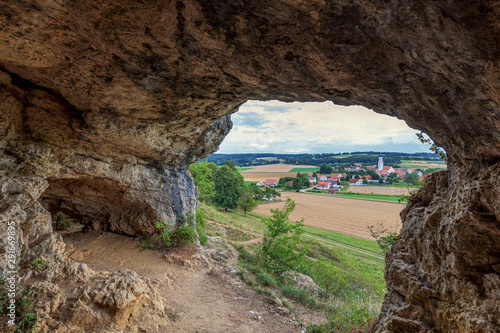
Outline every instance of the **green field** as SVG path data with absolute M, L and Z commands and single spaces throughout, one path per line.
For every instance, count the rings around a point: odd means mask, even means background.
M 361 199 L 376 200 L 394 202 L 398 202 L 403 199 L 402 198 L 401 196 L 393 195 L 379 195 L 375 194 L 349 193 L 343 193 L 341 192 L 334 195 L 344 197 L 356 199 Z M 401 203 L 406 203 L 406 201 L 401 201 Z
M 304 226 L 305 231 L 310 234 L 346 244 L 378 254 L 382 254 L 381 250 L 377 243 L 377 242 L 364 239 L 348 235 L 346 235 L 308 226 Z
M 317 195 L 332 196 L 350 198 L 354 199 L 367 200 L 374 200 L 392 202 L 398 202 L 401 200 L 401 203 L 406 203 L 406 200 L 401 199 L 402 196 L 394 195 L 372 194 L 355 193 L 338 191 L 336 194 L 329 194 L 326 190 L 322 190 L 320 194 L 317 190 L 306 190 L 305 193 Z
M 310 172 L 316 172 L 320 170 L 320 168 L 319 167 L 316 167 L 312 168 L 294 168 L 288 172 L 292 173 L 296 173 L 299 172 L 303 173 Z
M 251 167 L 238 167 L 236 168 L 238 172 L 241 172 L 247 170 L 254 169 Z
M 424 170 L 429 169 L 432 167 L 425 166 L 414 164 L 403 164 L 399 166 L 402 168 L 412 168 L 419 169 L 423 171 Z M 446 164 L 443 164 L 441 168 L 445 169 L 446 168 L 447 168 Z M 440 167 L 435 167 L 438 168 Z
M 259 158 L 255 158 L 258 160 L 264 160 L 275 161 L 279 158 L 275 157 L 261 157 Z
M 448 164 L 444 161 L 440 159 L 435 159 L 437 160 L 423 160 L 419 161 L 415 160 L 401 160 L 401 163 L 407 163 L 411 164 L 420 163 L 428 163 L 441 164 L 445 165 Z

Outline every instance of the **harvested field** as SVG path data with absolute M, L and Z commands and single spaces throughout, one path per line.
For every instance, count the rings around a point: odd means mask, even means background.
M 386 228 L 392 231 L 401 226 L 399 213 L 405 206 L 401 204 L 395 203 L 360 200 L 293 192 L 282 194 L 282 201 L 263 204 L 259 205 L 253 212 L 269 216 L 271 216 L 270 209 L 283 208 L 285 198 L 289 197 L 296 202 L 296 208 L 289 218 L 293 221 L 298 220 L 304 216 L 306 225 L 366 239 L 373 240 L 366 226 L 375 225 L 382 221 Z
M 346 192 L 359 193 L 371 194 L 372 193 L 376 194 L 397 195 L 405 195 L 409 194 L 409 189 L 404 187 L 400 187 L 378 186 L 349 186 L 349 187 Z
M 298 165 L 278 164 L 271 164 L 267 165 L 263 165 L 252 167 L 252 169 L 251 170 L 243 171 L 242 174 L 250 172 L 253 173 L 270 173 L 287 172 L 293 169 L 294 168 L 316 168 L 316 166 L 306 165 Z
M 318 167 L 307 165 L 299 165 L 277 164 L 271 164 L 269 165 L 264 165 L 252 167 L 251 169 L 242 171 L 240 173 L 244 178 L 245 181 L 263 181 L 266 179 L 274 179 L 279 180 L 279 178 L 288 177 L 292 177 L 296 176 L 292 173 L 289 173 L 289 171 L 295 168 L 316 168 Z M 308 173 L 312 175 L 312 172 Z
M 268 172 L 251 172 L 244 171 L 239 173 L 244 177 L 245 182 L 246 181 L 263 181 L 266 179 L 274 179 L 279 180 L 279 178 L 288 177 L 289 177 L 293 174 L 286 172 L 272 172 L 274 173 Z

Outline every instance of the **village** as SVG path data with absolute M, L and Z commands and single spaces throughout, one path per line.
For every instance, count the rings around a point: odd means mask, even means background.
M 296 178 L 307 179 L 309 183 L 301 180 L 300 188 L 309 188 L 313 190 L 326 190 L 330 193 L 334 193 L 342 189 L 347 185 L 352 186 L 381 185 L 398 183 L 402 180 L 409 180 L 413 183 L 418 180 L 424 180 L 424 174 L 415 168 L 395 168 L 391 166 L 384 166 L 383 156 L 380 156 L 377 165 L 359 166 L 352 166 L 330 174 L 320 174 L 314 171 L 311 176 L 298 173 Z M 294 180 L 290 180 L 291 176 L 278 179 L 267 179 L 256 182 L 256 185 L 260 187 L 283 187 L 285 190 L 290 189 L 295 189 L 300 190 L 298 186 L 294 186 Z

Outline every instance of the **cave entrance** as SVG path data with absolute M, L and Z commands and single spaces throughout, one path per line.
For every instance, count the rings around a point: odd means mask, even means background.
M 126 189 L 122 187 L 114 180 L 110 179 L 89 177 L 88 176 L 78 178 L 62 179 L 48 178 L 49 187 L 43 194 L 41 198 L 42 205 L 51 213 L 54 228 L 59 230 L 67 228 L 73 222 L 84 224 L 84 230 L 96 230 L 109 231 L 132 236 L 146 233 L 150 230 L 143 225 L 142 221 L 151 221 L 153 216 L 148 206 L 131 200 L 126 195 Z

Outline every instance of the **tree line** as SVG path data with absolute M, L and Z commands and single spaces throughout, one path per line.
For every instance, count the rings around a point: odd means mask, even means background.
M 236 168 L 230 161 L 226 161 L 223 166 L 218 167 L 215 163 L 209 162 L 204 162 L 194 163 L 189 166 L 188 170 L 192 177 L 195 185 L 198 187 L 198 199 L 207 203 L 223 208 L 227 211 L 229 209 L 234 209 L 239 206 L 243 209 L 245 216 L 247 211 L 253 210 L 257 206 L 257 201 L 266 198 L 274 198 L 281 195 L 277 190 L 267 187 L 262 189 L 254 184 L 246 185 L 243 178 Z

